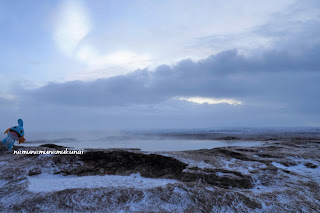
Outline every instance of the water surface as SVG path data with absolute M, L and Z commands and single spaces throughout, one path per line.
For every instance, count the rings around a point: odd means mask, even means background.
M 44 133 L 29 134 L 27 142 L 22 145 L 27 146 L 37 146 L 50 143 L 68 147 L 72 147 L 76 149 L 97 148 L 105 149 L 108 148 L 135 148 L 140 149 L 143 151 L 181 151 L 186 150 L 209 149 L 218 147 L 235 146 L 256 146 L 264 143 L 260 141 L 250 141 L 232 140 L 228 141 L 222 140 L 207 140 L 187 139 L 165 137 L 165 138 L 154 135 L 148 135 L 118 132 L 94 131 L 88 131 L 84 132 L 66 132 Z

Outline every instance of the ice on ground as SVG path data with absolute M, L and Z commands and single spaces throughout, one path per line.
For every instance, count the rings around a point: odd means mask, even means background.
M 7 181 L 3 180 L 0 180 L 0 188 L 6 184 L 7 184 Z
M 282 164 L 276 162 L 272 162 L 272 165 L 280 169 L 289 170 L 287 171 L 293 172 L 297 174 L 303 176 L 301 177 L 306 177 L 312 179 L 318 183 L 320 183 L 320 171 L 319 169 L 309 168 L 302 164 L 303 163 L 298 163 L 300 164 L 294 166 L 290 166 L 288 167 Z M 316 162 L 314 160 L 312 163 L 316 164 Z
M 206 163 L 202 160 L 198 160 L 190 159 L 174 154 L 164 153 L 157 153 L 155 154 L 161 155 L 166 157 L 170 157 L 178 160 L 188 165 L 186 169 L 194 167 L 197 167 L 201 169 L 210 168 L 212 169 L 215 168 L 213 165 Z
M 28 177 L 29 184 L 28 185 L 28 190 L 32 192 L 44 192 L 59 191 L 67 189 L 78 188 L 91 188 L 114 187 L 139 188 L 142 189 L 167 186 L 165 185 L 170 184 L 178 183 L 179 181 L 167 179 L 163 179 L 145 178 L 141 177 L 139 173 L 137 174 L 133 174 L 129 176 L 112 175 L 96 176 L 80 176 L 82 177 L 72 175 L 68 176 L 47 174 L 42 174 L 34 176 Z

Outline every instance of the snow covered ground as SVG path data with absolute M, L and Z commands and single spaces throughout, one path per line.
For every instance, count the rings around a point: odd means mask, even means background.
M 281 142 L 279 139 L 269 141 L 263 145 L 253 146 L 237 146 L 187 151 L 159 152 L 114 149 L 110 150 L 87 150 L 84 155 L 14 155 L 9 152 L 0 152 L 0 212 L 153 212 L 262 212 L 320 212 L 320 139 L 311 137 L 303 138 L 294 137 Z M 28 147 L 28 149 L 59 149 L 59 147 Z
M 106 175 L 100 176 L 101 175 L 89 176 L 76 176 L 72 175 L 68 176 L 64 176 L 59 174 L 41 174 L 29 177 L 28 178 L 28 190 L 32 192 L 48 192 L 59 191 L 67 189 L 80 188 L 101 188 L 105 187 L 124 188 L 130 188 L 145 189 L 150 188 L 161 187 L 171 184 L 180 182 L 175 180 L 169 179 L 163 179 L 145 178 L 141 177 L 139 173 L 135 174 L 131 174 L 130 176 L 110 175 Z M 1 187 L 1 181 L 0 184 Z

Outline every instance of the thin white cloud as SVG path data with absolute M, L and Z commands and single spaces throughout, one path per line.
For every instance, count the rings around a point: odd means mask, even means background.
M 98 47 L 93 44 L 89 41 L 82 43 L 81 42 L 88 34 L 91 30 L 91 18 L 89 12 L 81 1 L 71 0 L 69 1 L 63 1 L 60 6 L 58 14 L 55 20 L 54 35 L 54 40 L 57 46 L 64 55 L 73 59 L 75 59 L 85 64 L 88 71 L 84 71 L 80 74 L 71 74 L 71 77 L 66 77 L 69 79 L 79 79 L 79 76 L 85 76 L 85 81 L 93 78 L 108 77 L 126 73 L 136 69 L 148 67 L 152 64 L 150 54 L 143 54 L 127 49 L 117 50 L 104 52 L 100 52 Z M 97 75 L 95 73 L 100 70 L 105 70 Z
M 219 99 L 215 98 L 199 97 L 191 97 L 185 98 L 187 97 L 182 97 L 178 99 L 199 104 L 224 104 L 237 105 L 241 105 L 242 103 L 242 102 L 237 100 L 231 99 Z
M 90 18 L 88 13 L 83 5 L 81 1 L 72 0 L 68 1 L 63 1 L 55 21 L 54 34 L 54 39 L 56 44 L 61 51 L 66 55 L 71 56 L 81 40 L 85 38 L 90 31 L 91 28 L 90 23 Z
M 0 98 L 8 100 L 14 100 L 14 96 L 10 94 L 8 94 L 0 93 Z
M 140 68 L 144 68 L 150 65 L 151 65 L 151 57 L 147 54 L 139 54 L 131 51 L 125 50 L 112 52 L 108 54 L 100 54 L 93 46 L 89 45 L 84 45 L 80 47 L 79 46 L 76 57 L 77 59 L 82 61 L 88 64 L 90 67 L 95 68 L 102 68 L 108 66 L 122 66 L 126 68 L 132 70 L 130 71 Z
M 234 48 L 244 49 L 267 45 L 269 40 L 260 37 L 252 33 L 246 33 L 264 22 L 269 15 L 284 8 L 294 0 L 286 0 L 281 3 L 266 3 L 262 6 L 252 1 L 226 3 L 206 1 L 202 2 L 184 1 L 183 5 L 180 1 L 165 1 L 161 3 L 142 3 L 129 4 L 121 6 L 113 3 L 101 4 L 102 9 L 120 11 L 126 8 L 134 8 L 133 16 L 124 14 L 120 18 L 118 13 L 93 13 L 89 13 L 80 1 L 72 0 L 70 1 L 63 1 L 55 30 L 55 40 L 61 50 L 67 55 L 87 66 L 81 71 L 65 79 L 82 80 L 88 80 L 87 75 L 91 79 L 113 76 L 130 72 L 147 67 L 155 67 L 162 64 L 173 64 L 185 58 L 191 58 L 196 61 L 224 50 Z M 96 29 L 92 32 L 92 37 L 87 38 L 85 42 L 81 42 L 88 34 L 91 28 L 90 18 Z M 216 40 L 216 35 L 226 36 L 234 34 L 234 38 Z M 160 7 L 167 11 L 164 17 Z M 238 38 L 241 32 L 243 38 Z M 220 23 L 222 19 L 224 24 Z

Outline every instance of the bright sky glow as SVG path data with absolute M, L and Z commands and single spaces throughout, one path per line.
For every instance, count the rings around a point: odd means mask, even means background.
M 183 97 L 178 99 L 191 102 L 199 104 L 224 104 L 237 105 L 241 105 L 242 103 L 243 102 L 231 99 L 217 99 L 213 98 L 199 97 L 191 97 L 187 98 Z
M 57 45 L 63 53 L 71 57 L 73 53 L 81 41 L 90 31 L 91 26 L 90 25 L 90 19 L 88 13 L 85 8 L 81 5 L 80 1 L 71 0 L 69 1 L 63 1 L 60 10 L 57 15 L 55 22 L 54 33 L 54 39 Z
M 54 16 L 53 38 L 56 46 L 64 56 L 70 59 L 78 66 L 83 66 L 81 71 L 72 72 L 72 67 L 64 76 L 64 80 L 89 80 L 119 75 L 148 67 L 155 67 L 162 64 L 173 64 L 185 58 L 191 58 L 196 61 L 225 49 L 238 47 L 242 48 L 241 52 L 245 53 L 247 48 L 254 48 L 258 46 L 266 46 L 270 45 L 270 40 L 250 32 L 248 30 L 264 22 L 270 14 L 290 4 L 293 0 L 284 0 L 281 4 L 277 2 L 277 7 L 272 3 L 265 4 L 261 2 L 257 4 L 254 0 L 239 5 L 239 1 L 233 0 L 229 3 L 219 2 L 201 1 L 196 4 L 192 1 L 164 1 L 156 3 L 145 2 L 140 0 L 123 4 L 113 3 L 104 3 L 100 2 L 95 4 L 91 1 L 75 0 L 61 1 Z M 167 12 L 164 17 L 161 7 Z M 255 47 L 250 41 L 255 38 Z M 213 43 L 212 38 L 218 41 Z M 238 7 L 245 9 L 240 11 Z M 221 39 L 227 41 L 221 43 Z M 195 17 L 194 13 L 199 13 Z
M 138 54 L 133 52 L 127 51 L 119 51 L 104 55 L 99 54 L 95 48 L 91 46 L 87 45 L 88 46 L 81 46 L 78 51 L 76 57 L 89 65 L 94 68 L 102 68 L 106 66 L 123 66 L 127 68 L 128 69 L 132 69 L 134 70 L 140 68 L 144 68 L 150 65 L 150 56 L 149 56 L 145 54 Z

